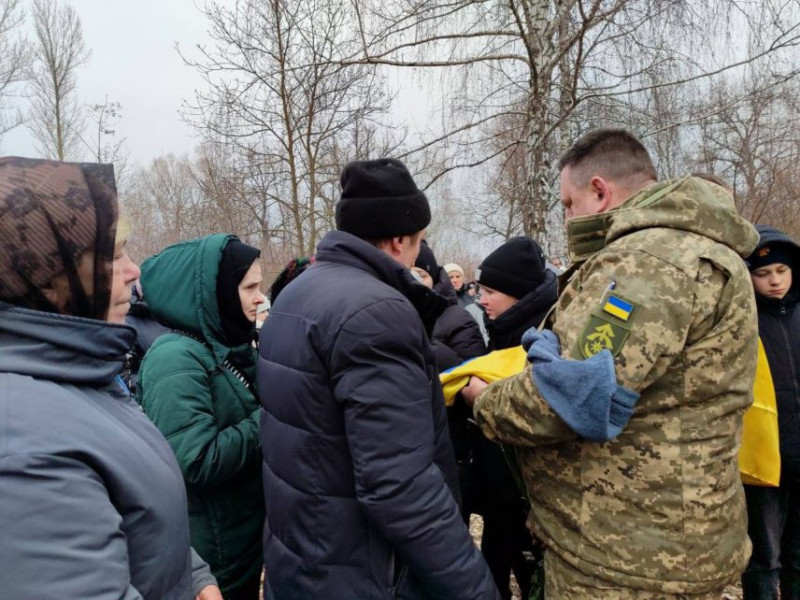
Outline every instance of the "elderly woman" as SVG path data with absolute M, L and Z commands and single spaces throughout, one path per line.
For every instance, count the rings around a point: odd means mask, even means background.
M 50 598 L 176 600 L 221 598 L 207 570 L 193 575 L 185 495 L 178 466 L 165 439 L 140 410 L 119 378 L 125 355 L 134 342 L 135 330 L 123 325 L 132 285 L 140 271 L 125 252 L 123 227 L 118 223 L 118 207 L 111 166 L 67 163 L 5 157 L 0 162 L 0 441 L 0 595 L 5 598 Z

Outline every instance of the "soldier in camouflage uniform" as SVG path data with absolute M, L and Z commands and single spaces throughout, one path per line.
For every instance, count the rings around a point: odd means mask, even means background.
M 756 315 L 750 278 L 741 257 L 750 254 L 759 239 L 754 227 L 738 216 L 731 197 L 722 187 L 694 177 L 657 183 L 652 163 L 640 142 L 623 130 L 597 130 L 580 139 L 562 158 L 562 198 L 567 214 L 570 257 L 575 264 L 562 278 L 563 290 L 547 324 L 560 339 L 561 359 L 584 360 L 605 349 L 614 356 L 610 376 L 640 396 L 633 415 L 618 437 L 597 443 L 578 436 L 554 411 L 529 370 L 486 387 L 473 405 L 476 418 L 487 437 L 516 446 L 532 507 L 527 525 L 546 545 L 546 595 L 550 600 L 720 598 L 724 586 L 738 578 L 750 554 L 743 492 L 737 462 L 743 413 L 752 400 L 757 341 Z M 464 394 L 474 398 L 486 385 L 474 379 Z

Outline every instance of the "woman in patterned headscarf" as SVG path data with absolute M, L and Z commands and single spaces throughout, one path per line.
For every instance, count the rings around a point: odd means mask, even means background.
M 112 166 L 68 163 L 7 157 L 0 160 L 0 441 L 0 578 L 3 598 L 113 598 L 161 600 L 220 597 L 208 573 L 198 570 L 193 578 L 185 495 L 181 475 L 168 443 L 131 399 L 118 374 L 136 333 L 123 324 L 132 284 L 140 272 L 124 250 L 124 226 L 120 224 Z

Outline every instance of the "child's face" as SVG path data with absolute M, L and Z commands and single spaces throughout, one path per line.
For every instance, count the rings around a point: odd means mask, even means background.
M 751 271 L 751 276 L 754 288 L 757 294 L 769 298 L 782 299 L 789 291 L 792 285 L 792 270 L 788 265 L 781 263 L 774 263 Z

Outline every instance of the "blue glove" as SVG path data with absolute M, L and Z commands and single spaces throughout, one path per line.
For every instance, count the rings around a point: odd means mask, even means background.
M 528 361 L 534 364 L 542 362 L 551 362 L 557 360 L 561 360 L 561 353 L 560 344 L 557 336 L 550 330 L 546 330 L 540 331 L 535 328 L 531 328 L 522 336 L 522 345 L 524 349 L 528 351 Z
M 579 435 L 587 440 L 599 442 L 610 440 L 617 436 L 627 424 L 640 394 L 617 384 L 613 358 L 609 351 L 605 350 L 585 360 L 579 361 L 562 358 L 560 354 L 560 344 L 557 336 L 550 330 L 539 331 L 533 327 L 523 335 L 522 345 L 528 352 L 528 359 L 532 364 L 532 378 L 538 390 L 551 409 Z

